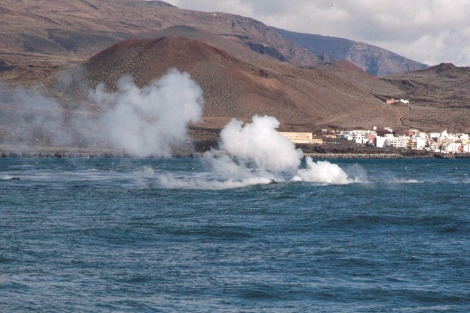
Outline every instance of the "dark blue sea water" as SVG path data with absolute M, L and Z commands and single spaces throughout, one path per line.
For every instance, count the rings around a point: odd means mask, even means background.
M 470 312 L 470 162 L 463 160 L 380 160 L 330 161 L 358 178 L 357 182 L 345 185 L 284 181 L 276 183 L 252 185 L 244 182 L 227 182 L 211 172 L 197 159 L 19 159 L 0 159 L 0 312 Z

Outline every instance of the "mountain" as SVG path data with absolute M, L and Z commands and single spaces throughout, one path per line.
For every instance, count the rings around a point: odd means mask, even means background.
M 340 38 L 310 34 L 291 32 L 281 29 L 271 28 L 284 37 L 297 43 L 298 45 L 307 49 L 313 53 L 319 55 L 325 54 L 337 60 L 342 60 L 349 61 L 371 74 L 375 76 L 382 76 L 397 72 L 410 71 L 424 69 L 427 65 L 408 59 L 390 51 L 368 44 Z
M 178 37 L 162 37 L 157 39 L 127 40 L 116 44 L 91 57 L 83 66 L 86 70 L 88 80 L 95 83 L 104 82 L 108 90 L 115 89 L 117 80 L 124 75 L 131 75 L 139 86 L 144 86 L 152 80 L 165 74 L 169 68 L 175 68 L 188 73 L 203 88 L 205 101 L 204 118 L 206 127 L 219 127 L 233 117 L 248 121 L 255 114 L 276 116 L 280 121 L 283 129 L 311 129 L 320 125 L 338 127 L 368 127 L 379 125 L 401 126 L 400 118 L 408 109 L 385 106 L 381 100 L 353 84 L 325 71 L 314 71 L 297 67 L 271 59 L 263 61 L 265 66 L 272 62 L 271 67 L 260 67 L 253 63 L 248 63 L 225 51 L 193 39 Z

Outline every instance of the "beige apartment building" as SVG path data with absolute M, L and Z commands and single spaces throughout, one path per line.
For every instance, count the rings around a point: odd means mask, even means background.
M 323 144 L 323 140 L 321 138 L 319 139 L 313 138 L 313 134 L 308 132 L 279 132 L 279 134 L 295 143 L 296 144 L 312 144 L 319 145 Z

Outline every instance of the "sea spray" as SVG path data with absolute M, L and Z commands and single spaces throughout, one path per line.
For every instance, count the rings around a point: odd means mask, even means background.
M 337 164 L 333 164 L 329 162 L 325 161 L 320 161 L 314 162 L 310 157 L 306 157 L 306 169 L 299 169 L 296 176 L 292 179 L 295 181 L 302 181 L 319 183 L 332 184 L 349 184 L 355 181 L 349 177 L 347 173 L 342 170 Z

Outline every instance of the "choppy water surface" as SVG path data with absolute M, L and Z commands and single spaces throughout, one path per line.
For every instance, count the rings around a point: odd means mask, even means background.
M 293 181 L 287 176 L 265 179 L 258 177 L 231 180 L 213 173 L 198 159 L 92 159 L 0 159 L 0 311 L 5 312 L 470 312 L 470 163 L 464 160 L 393 160 L 331 161 L 353 177 L 355 182 L 345 184 Z

